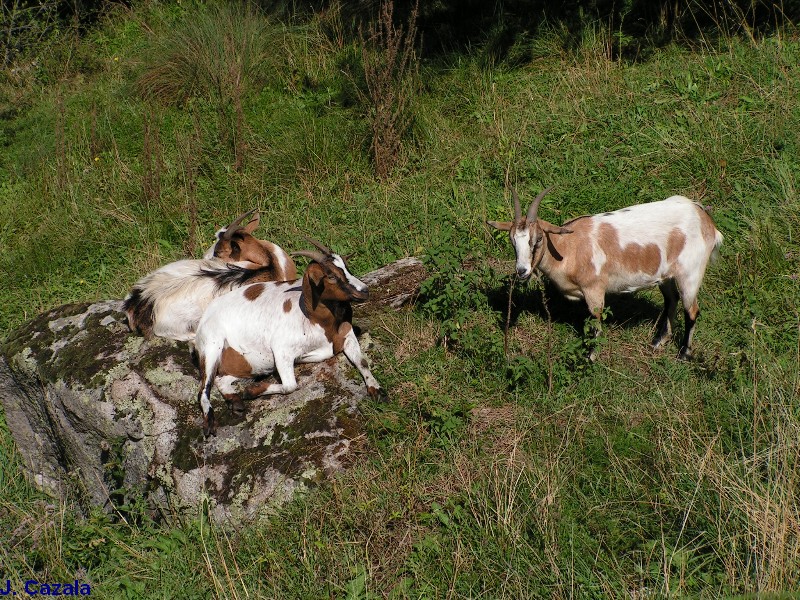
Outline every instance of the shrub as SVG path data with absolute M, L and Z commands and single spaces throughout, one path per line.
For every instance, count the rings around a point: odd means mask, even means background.
M 23 0 L 11 0 L 0 5 L 0 54 L 0 66 L 4 69 L 10 67 L 18 55 L 36 48 L 51 34 L 56 25 L 58 2 L 54 1 L 27 2 Z

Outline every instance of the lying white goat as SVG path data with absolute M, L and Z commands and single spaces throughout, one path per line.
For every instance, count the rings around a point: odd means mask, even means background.
M 296 252 L 312 259 L 302 279 L 291 282 L 253 284 L 238 288 L 211 301 L 198 325 L 195 343 L 201 374 L 201 386 L 198 397 L 204 416 L 204 434 L 215 433 L 214 413 L 211 404 L 211 388 L 214 381 L 222 394 L 238 412 L 244 410 L 243 400 L 266 394 L 287 394 L 298 388 L 293 368 L 296 363 L 320 362 L 342 352 L 363 376 L 369 395 L 374 398 L 383 396 L 384 392 L 370 371 L 352 327 L 352 303 L 368 300 L 369 293 L 366 285 L 351 274 L 340 256 L 318 242 L 310 240 L 321 252 Z M 276 371 L 281 383 L 259 381 L 253 379 Z M 241 388 L 236 384 L 245 379 Z
M 240 216 L 217 234 L 217 242 L 207 251 L 204 260 L 186 259 L 167 264 L 137 281 L 125 299 L 123 307 L 127 315 L 130 329 L 147 337 L 156 336 L 185 341 L 192 340 L 198 323 L 206 307 L 212 299 L 229 291 L 236 285 L 258 281 L 280 281 L 297 279 L 297 272 L 293 260 L 284 250 L 275 244 L 253 237 L 252 232 L 259 223 L 258 215 L 244 226 L 239 225 L 255 211 L 251 211 Z M 237 268 L 251 270 L 248 278 L 225 277 L 229 270 Z
M 666 302 L 658 321 L 653 347 L 658 349 L 670 338 L 675 322 L 678 297 L 683 302 L 685 317 L 685 331 L 679 354 L 679 358 L 690 358 L 695 323 L 699 313 L 697 297 L 709 260 L 717 253 L 724 238 L 711 219 L 700 205 L 682 196 L 674 196 L 662 201 L 637 205 L 615 211 L 574 219 L 559 227 L 537 218 L 538 208 L 548 188 L 536 197 L 523 218 L 516 190 L 512 190 L 515 214 L 513 222 L 487 222 L 490 226 L 508 232 L 516 254 L 516 272 L 522 280 L 529 278 L 536 268 L 545 274 L 568 299 L 583 299 L 597 320 L 596 331 L 599 331 L 606 293 L 630 292 L 658 285 Z

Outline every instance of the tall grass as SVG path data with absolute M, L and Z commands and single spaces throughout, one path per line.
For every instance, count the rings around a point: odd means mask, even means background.
M 211 102 L 217 112 L 218 132 L 222 145 L 230 147 L 234 155 L 234 170 L 242 170 L 247 147 L 244 102 L 255 86 L 269 76 L 268 72 L 279 64 L 272 51 L 279 40 L 275 33 L 279 28 L 269 28 L 265 17 L 246 4 L 211 3 L 194 8 L 185 18 L 168 25 L 168 32 L 162 31 L 152 37 L 148 46 L 144 48 L 145 63 L 136 83 L 137 89 L 145 98 L 169 105 L 182 105 L 194 97 Z
M 416 20 L 418 15 L 418 5 L 413 8 L 408 18 L 405 30 L 394 23 L 393 0 L 387 0 L 382 3 L 376 20 L 369 25 L 366 33 L 360 32 L 361 53 L 366 91 L 363 95 L 369 107 L 369 119 L 372 130 L 371 148 L 376 174 L 380 179 L 387 179 L 401 158 L 402 141 L 411 121 L 411 111 L 410 107 L 417 85 L 418 69 Z

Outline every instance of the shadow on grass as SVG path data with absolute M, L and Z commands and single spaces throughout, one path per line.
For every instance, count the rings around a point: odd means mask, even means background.
M 546 323 L 549 319 L 556 323 L 566 324 L 573 328 L 578 335 L 583 335 L 584 324 L 590 314 L 583 300 L 573 301 L 566 299 L 552 283 L 543 280 L 540 284 L 516 284 L 513 292 L 510 323 L 511 327 L 515 326 L 521 314 L 532 314 Z M 629 329 L 643 325 L 654 327 L 664 305 L 639 294 L 614 294 L 606 296 L 606 306 L 611 310 L 604 323 L 607 327 Z M 500 312 L 504 324 L 508 307 L 508 281 L 488 291 L 487 296 L 492 309 Z

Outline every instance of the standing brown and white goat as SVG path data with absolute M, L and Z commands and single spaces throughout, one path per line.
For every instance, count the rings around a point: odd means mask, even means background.
M 352 303 L 368 300 L 368 287 L 349 272 L 343 259 L 318 242 L 310 240 L 321 252 L 296 252 L 312 259 L 302 279 L 291 282 L 251 284 L 234 290 L 213 300 L 200 320 L 195 341 L 201 373 L 201 386 L 198 397 L 204 416 L 204 432 L 207 436 L 215 431 L 214 413 L 211 403 L 211 390 L 213 382 L 237 412 L 244 412 L 243 400 L 266 394 L 287 394 L 298 388 L 293 368 L 296 363 L 320 362 L 342 352 L 359 371 L 364 379 L 369 395 L 374 398 L 383 396 L 384 392 L 370 371 L 352 327 Z M 277 371 L 280 383 L 257 381 L 252 379 Z M 237 387 L 239 380 L 246 380 L 241 388 Z
M 653 347 L 660 348 L 670 337 L 675 324 L 678 297 L 683 302 L 685 316 L 685 331 L 679 354 L 680 358 L 690 358 L 693 332 L 699 309 L 697 297 L 709 260 L 717 253 L 723 238 L 711 219 L 700 205 L 682 196 L 674 196 L 662 201 L 631 206 L 617 211 L 576 218 L 559 227 L 537 218 L 538 208 L 549 188 L 536 197 L 523 218 L 516 190 L 512 190 L 515 214 L 513 222 L 487 222 L 490 226 L 508 232 L 516 254 L 516 272 L 522 280 L 528 279 L 536 268 L 545 274 L 568 299 L 583 299 L 596 320 L 598 333 L 606 294 L 631 292 L 658 285 L 664 297 L 665 306 L 658 320 Z
M 156 336 L 185 341 L 192 340 L 198 323 L 206 307 L 212 299 L 229 291 L 237 285 L 259 281 L 283 281 L 296 279 L 297 273 L 293 260 L 282 248 L 270 242 L 256 239 L 252 234 L 259 221 L 258 215 L 244 226 L 240 224 L 255 211 L 251 211 L 240 216 L 229 225 L 217 233 L 217 241 L 206 253 L 204 260 L 186 259 L 167 264 L 138 280 L 126 298 L 123 307 L 127 315 L 130 329 L 147 337 Z M 244 269 L 248 272 L 233 276 L 228 276 Z

